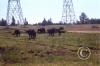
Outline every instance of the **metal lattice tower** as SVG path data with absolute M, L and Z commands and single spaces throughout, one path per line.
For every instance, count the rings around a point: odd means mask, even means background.
M 75 23 L 76 18 L 75 20 L 75 14 L 73 6 L 73 4 L 72 0 L 63 0 L 63 6 L 62 19 L 61 21 L 64 23 Z
M 12 20 L 12 17 L 14 17 L 16 22 L 16 24 L 23 24 L 24 23 L 22 10 L 20 2 L 20 0 L 8 0 L 7 15 L 6 19 L 8 24 L 11 24 Z

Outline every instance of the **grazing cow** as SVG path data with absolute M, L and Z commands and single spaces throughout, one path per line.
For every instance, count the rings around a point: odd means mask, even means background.
M 62 27 L 60 27 L 56 30 L 58 30 L 58 34 L 59 36 L 63 33 L 65 33 L 64 28 Z
M 34 29 L 32 30 L 30 29 L 26 31 L 28 33 L 29 39 L 30 40 L 31 39 L 35 39 L 36 37 L 36 33 Z
M 37 33 L 46 33 L 45 28 L 39 28 L 37 31 Z
M 36 37 L 36 33 L 34 29 L 32 30 L 31 31 L 32 35 L 32 39 L 35 39 Z
M 14 32 L 14 35 L 16 35 L 16 37 L 20 37 L 20 32 L 21 34 L 20 30 L 16 29 Z
M 53 28 L 47 30 L 47 31 L 49 35 L 50 36 L 54 36 L 56 32 L 57 34 L 58 32 L 59 37 L 62 33 L 65 33 L 64 28 L 60 27 L 59 29 Z
M 61 30 L 59 29 L 57 29 L 58 34 L 60 37 L 61 33 Z
M 25 32 L 28 34 L 30 40 L 31 38 L 31 29 L 30 29 Z
M 56 34 L 56 29 L 54 28 L 50 28 L 52 29 L 48 29 L 47 31 L 49 35 L 50 36 L 54 36 L 55 32 Z

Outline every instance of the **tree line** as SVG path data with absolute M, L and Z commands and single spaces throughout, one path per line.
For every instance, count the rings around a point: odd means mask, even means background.
M 8 24 L 6 20 L 2 18 L 0 21 L 0 26 L 7 26 Z M 16 18 L 12 17 L 12 21 L 10 25 L 9 23 L 10 26 L 15 26 L 19 25 L 19 21 L 17 24 L 15 19 Z M 24 24 L 24 25 L 28 25 L 28 22 L 25 17 Z
M 96 18 L 89 19 L 87 15 L 86 15 L 83 11 L 79 17 L 80 20 L 72 24 L 100 24 L 100 19 L 96 19 Z M 54 23 L 51 18 L 47 20 L 44 18 L 43 21 L 38 23 L 39 24 L 33 24 L 36 25 L 40 25 L 44 26 L 49 25 L 64 25 L 69 23 L 61 23 L 63 22 Z M 0 21 L 0 26 L 4 26 L 8 25 L 7 21 L 6 20 L 2 18 Z M 10 25 L 12 26 L 16 26 L 20 24 L 16 23 L 16 21 L 14 17 L 12 15 L 12 21 Z M 25 17 L 24 21 L 24 25 L 29 25 L 28 21 L 27 21 Z
M 100 19 L 96 19 L 96 18 L 89 19 L 87 15 L 83 12 L 82 12 L 80 16 L 79 15 L 80 21 L 77 21 L 76 24 L 100 24 Z

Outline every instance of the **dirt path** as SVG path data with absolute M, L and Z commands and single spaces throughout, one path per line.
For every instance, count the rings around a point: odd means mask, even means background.
M 66 32 L 70 32 L 81 33 L 100 33 L 100 31 L 68 31 Z

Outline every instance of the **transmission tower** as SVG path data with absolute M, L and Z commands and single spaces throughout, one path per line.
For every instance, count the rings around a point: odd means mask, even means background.
M 20 0 L 8 0 L 7 15 L 6 19 L 8 24 L 8 25 L 12 23 L 12 17 L 14 17 L 16 25 L 17 24 L 23 24 L 24 23 L 22 10 L 20 2 Z
M 63 0 L 63 6 L 62 19 L 61 21 L 64 23 L 75 23 L 75 19 L 76 21 L 75 16 L 73 5 L 73 4 L 72 0 Z

